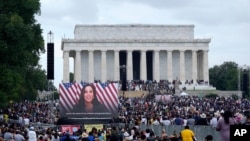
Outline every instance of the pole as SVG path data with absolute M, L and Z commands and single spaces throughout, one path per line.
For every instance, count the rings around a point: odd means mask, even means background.
M 238 67 L 238 97 L 240 97 L 240 93 L 241 89 L 240 84 L 241 86 L 240 81 L 240 67 Z
M 248 95 L 249 97 L 248 98 L 250 99 L 250 66 L 248 66 L 248 89 L 247 87 L 248 91 Z

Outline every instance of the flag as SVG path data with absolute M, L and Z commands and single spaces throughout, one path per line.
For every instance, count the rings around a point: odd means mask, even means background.
M 118 104 L 118 84 L 116 83 L 94 83 L 94 84 L 96 88 L 97 93 L 97 97 L 100 102 L 105 105 L 105 106 L 110 112 L 115 113 L 117 112 Z
M 61 107 L 67 111 L 65 112 L 68 112 L 72 110 L 74 105 L 76 104 L 80 97 L 81 89 L 82 88 L 80 88 L 78 83 L 60 83 L 59 86 L 60 97 L 59 102 L 60 102 L 60 106 L 63 106 Z

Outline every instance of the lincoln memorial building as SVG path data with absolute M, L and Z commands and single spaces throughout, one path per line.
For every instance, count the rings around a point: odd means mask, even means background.
M 191 81 L 196 84 L 198 80 L 209 84 L 208 55 L 210 39 L 194 39 L 194 25 L 162 25 L 140 24 L 119 24 L 117 25 L 76 25 L 74 31 L 74 39 L 62 39 L 61 48 L 63 52 L 63 82 L 69 82 L 70 74 L 69 76 L 70 65 L 72 65 L 74 69 L 74 80 L 77 82 L 85 81 L 90 82 L 94 82 L 94 80 L 99 80 L 103 82 L 110 80 L 116 81 L 121 80 L 125 76 L 127 80 L 155 80 L 158 82 L 161 80 L 167 80 L 171 82 L 174 80 L 178 80 L 184 83 L 187 81 Z M 75 61 L 70 61 L 70 56 Z M 70 64 L 72 62 L 75 64 Z

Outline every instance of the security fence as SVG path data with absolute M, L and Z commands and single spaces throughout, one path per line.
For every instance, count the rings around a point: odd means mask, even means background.
M 184 129 L 184 126 L 176 125 L 163 126 L 159 125 L 149 125 L 141 124 L 140 126 L 140 130 L 152 129 L 154 131 L 155 135 L 160 136 L 162 132 L 163 129 L 165 129 L 166 133 L 169 135 L 171 135 L 175 133 L 178 135 L 180 134 L 180 131 Z M 198 141 L 204 141 L 204 139 L 207 135 L 211 135 L 213 136 L 215 141 L 219 141 L 220 139 L 219 132 L 215 130 L 216 129 L 211 127 L 211 126 L 190 126 L 190 128 L 195 134 Z
M 140 131 L 144 130 L 149 129 L 153 130 L 156 136 L 161 136 L 162 130 L 165 129 L 166 133 L 169 135 L 177 134 L 179 136 L 181 131 L 184 129 L 184 126 L 176 125 L 163 126 L 161 125 L 152 125 L 140 124 L 139 127 Z M 220 140 L 220 136 L 218 131 L 215 130 L 217 129 L 210 127 L 212 126 L 204 126 L 196 125 L 194 126 L 190 126 L 190 129 L 194 132 L 197 139 L 197 141 L 204 141 L 205 137 L 208 135 L 212 135 L 214 139 L 212 140 L 218 141 Z M 127 125 L 123 123 L 115 123 L 117 124 L 107 125 L 103 125 L 107 127 L 114 126 L 115 126 L 121 129 L 122 128 L 128 128 L 130 129 L 135 125 L 131 124 L 127 124 Z
M 139 125 L 139 129 L 140 131 L 144 130 L 149 129 L 153 130 L 156 136 L 161 136 L 162 130 L 165 129 L 166 133 L 169 135 L 177 134 L 179 136 L 181 131 L 184 129 L 184 126 L 178 125 L 171 125 L 167 126 L 159 125 L 153 125 L 141 124 Z M 214 139 L 212 140 L 217 141 L 221 140 L 220 139 L 219 132 L 215 130 L 217 129 L 210 127 L 212 126 L 204 126 L 197 125 L 193 126 L 190 126 L 190 129 L 195 133 L 197 140 L 198 141 L 204 141 L 204 138 L 208 135 L 212 135 Z M 103 124 L 104 129 L 115 126 L 116 127 L 120 129 L 124 128 L 126 129 L 130 129 L 135 126 L 133 125 L 135 124 L 116 123 L 112 123 L 110 124 Z M 35 127 L 50 128 L 60 128 L 60 125 L 51 124 L 37 123 L 31 122 L 30 125 Z M 16 123 L 19 121 L 15 120 L 9 120 L 9 123 Z M 84 124 L 83 125 L 84 127 Z

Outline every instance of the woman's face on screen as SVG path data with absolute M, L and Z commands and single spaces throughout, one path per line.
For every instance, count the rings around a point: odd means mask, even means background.
M 84 96 L 85 102 L 92 102 L 93 98 L 94 100 L 94 95 L 93 90 L 91 86 L 87 86 L 84 91 Z

